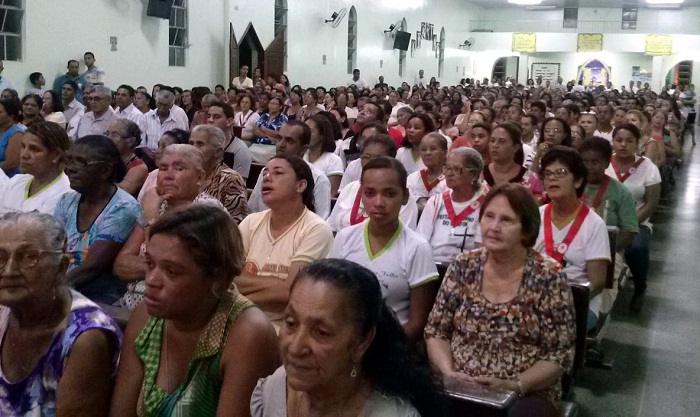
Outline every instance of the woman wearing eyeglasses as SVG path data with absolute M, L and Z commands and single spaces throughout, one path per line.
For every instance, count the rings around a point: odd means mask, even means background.
M 545 191 L 552 202 L 540 207 L 541 223 L 539 234 L 535 247 L 539 251 L 551 257 L 561 264 L 569 282 L 585 284 L 590 283 L 590 295 L 592 299 L 589 308 L 589 316 L 588 323 L 589 329 L 594 327 L 599 313 L 601 298 L 597 295 L 603 290 L 610 256 L 609 240 L 605 223 L 595 212 L 580 201 L 586 186 L 587 171 L 579 152 L 567 147 L 557 145 L 545 154 L 541 162 L 541 175 L 544 179 Z
M 126 168 L 126 173 L 124 179 L 116 185 L 131 195 L 137 196 L 148 175 L 148 169 L 144 162 L 134 154 L 134 150 L 141 142 L 141 132 L 137 124 L 127 119 L 119 119 L 112 122 L 104 134 L 111 139 L 117 147 Z
M 430 198 L 426 204 L 422 214 L 416 231 L 428 241 L 431 245 L 436 262 L 445 263 L 451 263 L 459 253 L 471 250 L 481 245 L 481 237 L 478 221 L 480 207 L 488 187 L 482 184 L 479 178 L 483 168 L 483 161 L 478 152 L 471 148 L 461 147 L 451 151 L 444 166 L 445 182 L 448 190 Z
M 0 289 L 0 337 L 2 341 L 0 379 L 0 413 L 4 416 L 103 416 L 107 414 L 122 335 L 116 323 L 96 305 L 80 294 L 67 288 L 63 280 L 69 262 L 68 255 L 63 250 L 67 235 L 62 225 L 50 215 L 36 212 L 26 213 L 8 213 L 0 219 L 0 281 L 4 282 Z
M 327 222 L 333 232 L 337 233 L 347 227 L 364 222 L 368 217 L 361 199 L 361 188 L 359 179 L 347 184 L 341 191 Z M 387 135 L 380 134 L 371 136 L 364 140 L 361 157 L 357 160 L 363 168 L 371 159 L 381 156 L 396 157 L 396 145 L 392 138 Z M 414 198 L 409 198 L 408 202 L 402 206 L 399 216 L 404 226 L 414 230 L 418 217 L 418 208 Z
M 127 238 L 138 218 L 142 215 L 140 206 L 134 198 L 115 184 L 123 180 L 126 169 L 117 148 L 111 140 L 105 136 L 89 135 L 75 141 L 65 156 L 66 171 L 72 191 L 63 195 L 56 205 L 55 216 L 65 227 L 67 235 L 67 251 L 71 258 L 65 280 L 74 288 L 93 300 L 110 304 L 122 296 L 126 288 L 117 278 L 111 275 L 114 260 Z
M 548 150 L 555 146 L 562 146 L 571 147 L 571 130 L 569 125 L 566 120 L 555 117 L 553 118 L 548 118 L 543 122 L 539 140 L 536 149 L 532 164 L 530 169 L 535 172 L 539 172 L 540 168 L 540 161 L 547 150 Z

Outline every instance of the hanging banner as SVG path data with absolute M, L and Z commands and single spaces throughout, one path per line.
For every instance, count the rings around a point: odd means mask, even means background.
M 536 48 L 536 33 L 513 33 L 512 38 L 512 52 L 524 52 L 531 53 L 535 52 Z
M 595 52 L 602 51 L 603 38 L 603 34 L 599 33 L 579 33 L 577 40 L 577 52 Z
M 672 51 L 672 35 L 661 35 L 652 34 L 646 35 L 645 46 L 645 55 L 658 56 L 671 55 Z

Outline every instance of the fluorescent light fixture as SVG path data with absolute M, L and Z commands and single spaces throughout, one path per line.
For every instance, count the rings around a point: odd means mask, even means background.
M 646 3 L 652 5 L 666 5 L 679 4 L 683 3 L 684 0 L 646 0 Z
M 538 5 L 542 3 L 542 0 L 508 0 L 509 5 L 510 4 L 521 5 Z

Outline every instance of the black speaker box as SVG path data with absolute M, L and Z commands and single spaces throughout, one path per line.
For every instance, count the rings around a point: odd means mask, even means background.
M 402 31 L 397 31 L 394 41 L 393 48 L 405 51 L 409 50 L 410 41 L 411 37 L 411 33 Z
M 163 19 L 169 19 L 171 14 L 171 10 L 174 2 L 174 0 L 149 0 L 147 7 L 147 16 L 155 17 Z

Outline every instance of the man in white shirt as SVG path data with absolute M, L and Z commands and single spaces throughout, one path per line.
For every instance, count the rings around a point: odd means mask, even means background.
M 247 77 L 247 74 L 250 68 L 246 65 L 240 66 L 239 77 L 234 77 L 231 81 L 231 85 L 236 88 L 239 89 L 253 88 L 254 87 L 252 79 Z
M 302 158 L 308 148 L 311 138 L 311 130 L 306 124 L 298 120 L 291 120 L 284 124 L 279 131 L 280 138 L 276 141 L 276 154 L 293 155 Z M 330 181 L 326 175 L 312 164 L 307 162 L 312 172 L 314 181 L 314 187 L 315 213 L 323 219 L 327 219 L 330 214 Z M 262 171 L 248 201 L 248 207 L 252 213 L 267 210 L 267 206 L 263 203 L 261 194 L 263 174 Z
M 2 75 L 2 74 L 4 70 L 4 66 L 2 61 L 0 61 L 0 91 L 1 91 L 8 88 L 13 89 L 14 89 L 14 85 L 12 81 L 3 76 Z
M 76 93 L 79 88 L 75 82 L 68 80 L 64 82 L 61 88 L 61 93 L 64 109 L 65 109 L 63 113 L 66 121 L 70 121 L 75 116 L 84 112 L 85 106 L 77 100 Z
M 47 89 L 44 87 L 46 83 L 43 74 L 39 72 L 34 72 L 29 75 L 29 80 L 32 87 L 27 89 L 27 94 L 35 94 L 41 96 Z
M 364 89 L 367 84 L 365 81 L 360 78 L 360 70 L 358 69 L 354 69 L 353 72 L 353 77 L 349 82 L 348 80 L 347 86 L 355 85 L 358 89 Z
M 146 119 L 144 114 L 133 105 L 133 101 L 136 93 L 134 88 L 125 84 L 118 87 L 115 97 L 116 105 L 115 112 L 119 118 L 123 118 L 132 121 L 138 125 L 142 132 L 142 143 L 147 142 L 146 133 Z
M 105 71 L 95 65 L 95 55 L 91 52 L 86 52 L 84 55 L 84 63 L 88 69 L 83 73 L 83 77 L 88 83 L 96 85 L 105 85 Z
M 424 76 L 424 70 L 421 69 L 416 77 L 415 76 L 414 82 L 414 86 L 422 87 L 426 87 L 428 84 L 428 82 Z
M 98 84 L 91 93 L 83 99 L 90 101 L 90 111 L 81 116 L 79 120 L 75 131 L 74 138 L 77 139 L 89 135 L 104 135 L 111 122 L 119 118 L 114 112 L 110 106 L 112 95 L 111 90 L 107 87 Z
M 398 120 L 397 115 L 399 109 L 403 107 L 407 107 L 407 104 L 403 103 L 399 100 L 399 93 L 395 90 L 391 90 L 388 95 L 388 102 L 392 105 L 392 110 L 388 122 L 390 126 L 395 126 Z
M 189 127 L 187 123 L 174 117 L 172 110 L 174 103 L 174 93 L 165 89 L 161 89 L 156 95 L 156 109 L 152 110 L 146 114 L 146 133 L 147 141 L 143 145 L 149 149 L 151 153 L 157 148 L 158 141 L 164 132 L 177 128 L 188 131 Z

